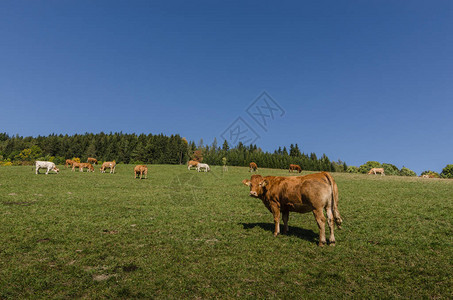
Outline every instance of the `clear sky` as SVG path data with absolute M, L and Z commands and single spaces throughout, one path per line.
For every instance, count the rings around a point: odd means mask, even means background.
M 357 166 L 371 160 L 405 166 L 417 172 L 429 169 L 439 172 L 453 160 L 453 1 L 121 1 L 80 1 L 60 0 L 10 1 L 0 1 L 0 131 L 24 136 L 106 132 L 179 134 L 197 143 L 201 139 L 210 145 L 216 137 L 219 144 L 223 143 L 222 134 L 243 121 L 256 133 L 256 144 L 267 152 L 296 142 L 304 153 L 326 154 L 333 160 L 340 159 Z M 282 110 L 266 110 L 260 97 L 264 91 L 274 100 L 267 103 Z M 261 107 L 262 117 L 252 112 Z

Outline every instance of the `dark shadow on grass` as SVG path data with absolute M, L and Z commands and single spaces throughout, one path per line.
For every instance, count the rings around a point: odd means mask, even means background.
M 313 231 L 314 230 L 309 230 L 298 227 L 289 226 L 288 229 L 288 233 L 284 235 L 292 236 L 296 236 L 297 237 L 313 243 L 317 242 L 318 234 Z M 240 223 L 243 227 L 245 230 L 256 228 L 254 227 L 259 227 L 266 231 L 269 231 L 270 234 L 273 234 L 275 228 L 273 223 Z M 281 231 L 283 226 L 281 224 Z

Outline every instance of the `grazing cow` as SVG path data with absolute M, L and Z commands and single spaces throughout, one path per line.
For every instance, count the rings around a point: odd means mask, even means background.
M 291 164 L 290 164 L 289 168 L 289 172 L 295 171 L 299 171 L 297 172 L 301 173 L 301 167 L 299 165 Z
M 198 161 L 197 161 L 192 160 L 188 161 L 188 169 L 189 171 L 192 167 L 196 168 L 199 163 Z
M 197 166 L 197 170 L 199 173 L 201 169 L 204 169 L 205 173 L 206 172 L 210 171 L 210 168 L 208 164 L 202 163 L 198 163 Z
M 89 157 L 87 158 L 87 162 L 93 164 L 97 164 L 97 159 Z
M 88 163 L 80 163 L 79 166 L 79 171 L 82 172 L 83 172 L 83 168 L 87 168 L 88 172 L 94 172 L 94 168 L 92 164 Z
M 75 168 L 79 168 L 79 171 L 82 172 L 83 172 L 83 168 L 87 168 L 89 172 L 94 172 L 94 167 L 89 163 L 83 163 L 73 162 L 72 172 L 73 171 L 75 171 Z
M 47 169 L 45 174 L 47 175 L 50 170 L 51 170 L 57 173 L 58 175 L 59 170 L 56 166 L 55 163 L 47 161 L 36 161 L 35 164 L 36 167 L 35 174 L 37 174 L 39 173 L 39 169 L 44 168 L 42 169 Z
M 116 162 L 114 161 L 110 162 L 104 162 L 101 167 L 100 169 L 101 173 L 105 173 L 105 169 L 108 168 L 110 168 L 110 172 L 111 174 L 115 172 Z
M 255 171 L 257 171 L 257 164 L 253 162 L 251 162 L 249 166 L 250 166 L 250 172 Z
M 140 179 L 142 179 L 142 175 L 145 175 L 145 180 L 147 177 L 147 175 L 148 169 L 146 165 L 136 165 L 134 169 L 134 178 L 137 178 L 138 175 L 140 175 Z
M 368 173 L 368 174 L 372 174 L 377 175 L 375 174 L 380 173 L 382 177 L 384 175 L 385 177 L 384 169 L 382 168 L 372 168 Z
M 68 168 L 69 166 L 73 166 L 71 165 L 75 162 L 74 161 L 70 159 L 66 159 L 65 164 L 65 168 Z
M 288 232 L 288 226 L 289 212 L 307 213 L 312 211 L 317 222 L 319 230 L 319 246 L 326 244 L 325 229 L 326 219 L 324 215 L 324 209 L 327 215 L 327 222 L 330 229 L 330 236 L 329 241 L 331 246 L 335 244 L 334 229 L 334 222 L 339 229 L 342 221 L 338 208 L 338 188 L 332 176 L 327 172 L 323 172 L 302 176 L 283 177 L 271 176 L 252 175 L 250 180 L 244 179 L 242 183 L 250 187 L 250 196 L 261 199 L 264 204 L 273 215 L 275 227 L 273 236 L 277 236 L 280 232 L 280 214 L 282 214 L 284 225 L 283 233 Z
M 429 178 L 431 177 L 427 174 L 423 174 L 425 175 L 422 175 L 419 177 L 424 178 Z
M 73 160 L 72 167 L 72 171 L 75 171 L 75 168 L 79 168 L 79 172 L 80 170 L 80 168 L 82 163 L 81 163 L 74 161 Z

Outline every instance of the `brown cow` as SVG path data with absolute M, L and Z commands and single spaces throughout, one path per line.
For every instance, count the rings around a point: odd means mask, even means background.
M 97 164 L 97 159 L 89 157 L 87 158 L 87 162 L 93 164 Z
M 81 163 L 73 162 L 72 172 L 73 170 L 74 172 L 75 168 L 79 168 L 79 171 L 82 172 L 83 172 L 83 168 L 87 168 L 88 170 L 88 172 L 94 172 L 94 168 L 91 164 L 87 163 Z
M 65 168 L 68 168 L 69 166 L 73 166 L 71 165 L 75 162 L 74 161 L 70 159 L 66 159 L 65 164 Z
M 330 229 L 330 236 L 329 241 L 331 246 L 335 244 L 334 229 L 334 222 L 339 229 L 342 221 L 338 208 L 338 188 L 332 176 L 327 172 L 323 172 L 302 176 L 281 177 L 271 176 L 252 175 L 250 180 L 244 179 L 242 183 L 250 187 L 250 196 L 261 199 L 264 204 L 273 215 L 275 227 L 274 236 L 277 236 L 280 232 L 280 214 L 282 214 L 284 225 L 284 233 L 288 232 L 288 226 L 289 212 L 307 213 L 312 211 L 317 222 L 320 231 L 319 236 L 319 246 L 326 244 L 325 229 L 325 225 L 326 219 L 324 215 L 324 209 L 327 215 L 327 222 Z
M 372 174 L 377 175 L 375 174 L 380 173 L 382 177 L 384 175 L 385 177 L 384 169 L 382 168 L 372 168 L 368 173 L 368 174 Z
M 199 162 L 197 161 L 192 160 L 188 161 L 188 169 L 189 171 L 192 167 L 196 168 Z
M 255 171 L 257 171 L 257 164 L 253 162 L 251 162 L 249 166 L 250 166 L 250 172 L 252 172 L 252 170 Z
M 79 172 L 80 171 L 81 165 L 81 163 L 74 161 L 73 160 L 72 167 L 72 171 L 75 171 L 75 168 L 79 168 Z
M 134 178 L 137 178 L 138 175 L 140 175 L 140 179 L 142 179 L 142 175 L 144 174 L 146 180 L 147 176 L 148 169 L 146 165 L 136 165 L 134 169 Z
M 88 163 L 81 163 L 82 166 L 82 170 L 81 170 L 83 173 L 83 168 L 87 168 L 88 170 L 88 172 L 94 172 L 94 168 L 92 164 Z
M 297 172 L 301 173 L 301 167 L 299 165 L 291 164 L 290 164 L 289 168 L 289 172 L 294 171 L 299 171 Z
M 105 173 L 105 169 L 110 168 L 110 172 L 111 174 L 115 172 L 116 162 L 114 161 L 110 162 L 104 162 L 101 167 L 100 169 L 101 173 Z

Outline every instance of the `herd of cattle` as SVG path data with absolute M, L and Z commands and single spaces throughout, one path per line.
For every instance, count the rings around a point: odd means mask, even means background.
M 288 233 L 289 212 L 307 213 L 312 212 L 319 228 L 319 246 L 323 246 L 327 243 L 325 229 L 327 220 L 327 224 L 330 230 L 329 244 L 335 246 L 334 225 L 341 229 L 342 219 L 338 207 L 338 201 L 339 197 L 337 184 L 329 172 L 322 172 L 301 176 L 292 176 L 288 177 L 282 176 L 263 176 L 256 174 L 252 175 L 250 179 L 245 179 L 241 182 L 250 188 L 249 196 L 260 199 L 268 210 L 272 213 L 274 220 L 274 237 L 280 233 L 280 215 L 284 224 L 283 233 Z M 94 172 L 94 165 L 98 163 L 96 159 L 92 158 L 88 158 L 87 163 L 82 163 L 71 160 L 66 160 L 65 168 L 72 167 L 73 172 L 77 167 L 81 173 L 85 167 L 89 171 Z M 40 168 L 46 169 L 46 175 L 51 170 L 57 173 L 60 172 L 53 162 L 43 161 L 36 161 L 36 175 Z M 210 171 L 210 165 L 192 160 L 187 163 L 188 169 L 195 168 L 198 172 L 202 171 L 206 172 Z M 134 169 L 134 178 L 141 177 L 147 177 L 148 168 L 144 165 L 137 165 Z M 105 169 L 110 169 L 110 173 L 115 173 L 116 161 L 104 162 L 100 168 L 100 172 L 105 173 Z M 368 174 L 378 174 L 385 175 L 383 168 L 372 168 Z M 289 172 L 297 172 L 301 173 L 301 166 L 292 164 L 289 167 Z M 258 172 L 257 163 L 251 162 L 249 172 Z M 327 218 L 324 215 L 325 210 Z
M 88 158 L 86 163 L 83 163 L 68 159 L 65 162 L 65 168 L 71 167 L 73 172 L 78 167 L 80 172 L 83 172 L 83 169 L 86 168 L 88 172 L 94 172 L 95 170 L 93 165 L 95 165 L 99 162 L 94 158 Z M 56 166 L 55 163 L 48 161 L 35 161 L 35 174 L 39 174 L 39 169 L 46 169 L 46 176 L 51 170 L 58 174 L 59 170 Z M 139 175 L 141 180 L 142 177 L 147 178 L 148 169 L 146 165 L 137 165 L 134 169 L 134 179 Z M 116 162 L 114 161 L 105 162 L 101 165 L 100 172 L 105 174 L 106 169 L 110 169 L 110 174 L 115 174 Z

